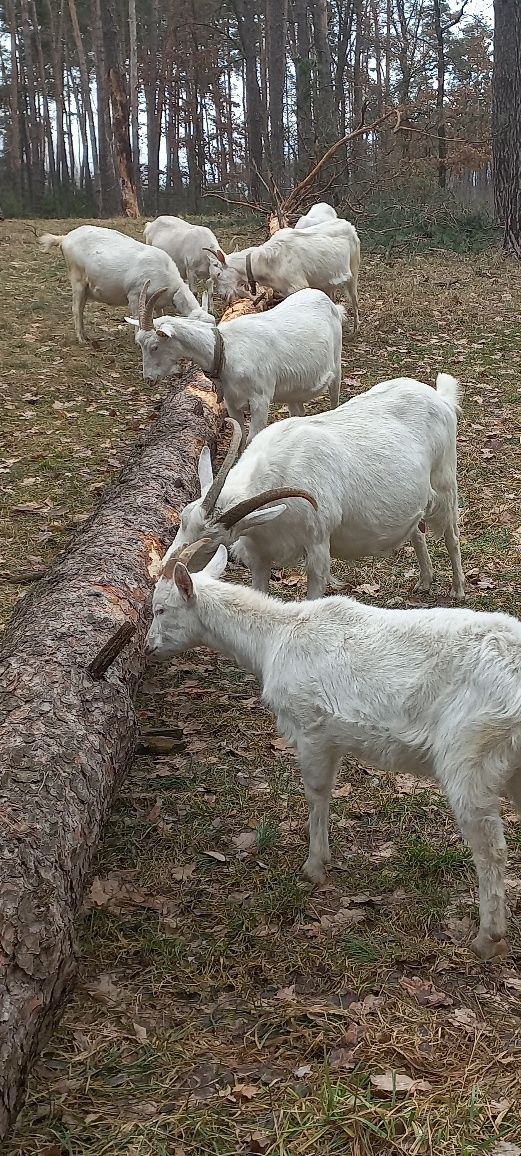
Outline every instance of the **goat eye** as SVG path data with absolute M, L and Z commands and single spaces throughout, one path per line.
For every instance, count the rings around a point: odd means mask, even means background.
M 165 611 L 165 609 L 163 608 L 158 608 L 156 611 L 156 616 L 158 617 L 164 615 Z

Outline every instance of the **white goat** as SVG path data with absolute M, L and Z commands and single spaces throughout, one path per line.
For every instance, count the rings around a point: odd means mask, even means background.
M 76 335 L 80 343 L 87 341 L 82 318 L 87 299 L 115 306 L 127 305 L 132 313 L 137 313 L 139 297 L 143 284 L 148 281 L 162 307 L 173 306 L 180 314 L 214 324 L 216 319 L 200 307 L 192 292 L 184 283 L 174 262 L 164 251 L 150 247 L 115 230 L 89 225 L 78 227 L 64 236 L 45 234 L 38 239 L 45 252 L 56 246 L 61 249 L 68 268 L 72 290 L 72 309 Z
M 307 213 L 298 219 L 294 227 L 297 230 L 306 229 L 318 223 L 336 219 L 337 215 L 335 209 L 327 203 L 320 202 L 313 205 Z
M 521 814 L 521 622 L 505 614 L 456 609 L 397 610 L 366 606 L 344 597 L 309 603 L 281 602 L 249 589 L 217 580 L 226 568 L 227 553 L 223 544 L 203 571 L 191 576 L 185 565 L 194 548 L 167 562 L 153 593 L 153 619 L 147 639 L 149 655 L 162 659 L 200 645 L 225 653 L 259 678 L 264 703 L 275 713 L 279 730 L 296 748 L 309 808 L 309 853 L 303 872 L 311 881 L 321 883 L 330 857 L 328 837 L 330 797 L 344 753 L 386 771 L 407 770 L 438 783 L 444 789 L 462 833 L 470 845 L 479 881 L 480 927 L 471 947 L 482 960 L 507 953 L 505 891 L 506 846 L 500 814 L 500 794 L 508 794 Z
M 176 216 L 162 215 L 146 225 L 144 231 L 146 244 L 158 247 L 166 251 L 175 263 L 182 277 L 188 284 L 192 292 L 196 294 L 198 278 L 209 279 L 209 250 L 215 252 L 221 248 L 213 231 L 205 226 L 195 225 Z
M 400 378 L 381 383 L 330 412 L 276 422 L 257 435 L 235 466 L 228 456 L 214 482 L 208 448 L 204 447 L 199 462 L 201 497 L 185 507 L 171 551 L 203 537 L 234 546 L 233 555 L 250 568 L 254 587 L 267 592 L 272 565 L 293 566 L 303 559 L 307 577 L 307 598 L 321 597 L 330 579 L 331 556 L 345 561 L 388 553 L 410 540 L 421 568 L 418 589 L 427 593 L 433 580 L 433 570 L 421 522 L 443 537 L 451 560 L 453 579 L 451 596 L 464 599 L 464 582 L 459 543 L 456 438 L 459 386 L 455 378 L 439 373 L 435 389 L 412 379 Z M 319 513 L 302 500 L 276 510 L 277 524 L 270 524 L 276 513 L 265 504 L 279 499 L 288 488 L 306 491 Z
M 299 231 L 292 229 L 281 229 L 262 245 L 226 255 L 219 250 L 210 258 L 210 271 L 217 293 L 227 301 L 232 302 L 254 292 L 257 284 L 270 287 L 282 296 L 286 297 L 306 287 L 320 289 L 332 297 L 336 291 L 347 293 L 354 316 L 355 333 L 359 322 L 357 289 L 360 260 L 360 242 L 354 226 L 345 220 L 337 219 Z
M 342 322 L 344 311 L 319 290 L 303 289 L 264 314 L 245 315 L 212 330 L 206 324 L 166 316 L 152 321 L 153 295 L 147 305 L 148 313 L 142 309 L 138 320 L 129 322 L 138 326 L 137 341 L 143 352 L 143 376 L 153 381 L 181 371 L 180 358 L 189 358 L 219 383 L 230 416 L 245 430 L 244 411 L 249 407 L 251 418 L 248 442 L 267 425 L 270 403 L 287 404 L 291 414 L 304 414 L 304 403 L 328 391 L 332 409 L 338 405 L 341 376 Z

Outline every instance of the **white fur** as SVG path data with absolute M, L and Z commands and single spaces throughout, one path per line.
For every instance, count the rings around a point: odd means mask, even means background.
M 271 402 L 287 404 L 292 414 L 303 414 L 305 402 L 327 392 L 333 409 L 338 403 L 341 375 L 342 327 L 343 309 L 318 290 L 304 289 L 267 312 L 240 317 L 219 327 L 226 353 L 219 381 L 229 414 L 245 429 L 244 412 L 249 407 L 251 418 L 248 441 L 266 426 Z M 214 361 L 215 333 L 207 325 L 177 318 L 162 317 L 156 320 L 156 332 L 138 331 L 137 340 L 143 351 L 143 377 L 155 380 L 180 371 L 180 358 L 189 358 L 209 374 Z
M 196 294 L 198 278 L 209 279 L 209 253 L 205 250 L 210 249 L 215 251 L 220 248 L 218 240 L 212 230 L 205 226 L 195 225 L 176 216 L 162 215 L 146 225 L 144 231 L 146 244 L 158 247 L 166 251 L 175 263 L 183 279 L 187 282 L 192 293 Z
M 521 811 L 521 623 L 509 616 L 458 609 L 389 610 L 362 605 L 343 597 L 308 603 L 283 603 L 254 591 L 217 580 L 226 567 L 227 553 L 222 545 L 205 570 L 192 576 L 178 563 L 172 580 L 159 579 L 153 595 L 153 620 L 148 637 L 149 653 L 161 659 L 201 644 L 231 656 L 242 667 L 255 673 L 261 684 L 263 701 L 274 711 L 280 732 L 296 747 L 309 807 L 309 855 L 303 871 L 311 881 L 322 882 L 330 857 L 328 839 L 330 797 L 344 753 L 386 771 L 406 770 L 439 783 L 446 793 L 462 834 L 470 845 L 479 879 L 480 927 L 472 948 L 484 959 L 506 951 L 505 867 L 506 848 L 499 807 L 500 794 L 508 794 Z
M 137 315 L 139 294 L 144 283 L 149 280 L 149 294 L 164 287 L 165 291 L 158 308 L 174 307 L 181 315 L 196 318 L 214 325 L 214 318 L 203 310 L 190 290 L 184 283 L 174 262 L 164 251 L 146 245 L 115 230 L 89 225 L 78 227 L 64 236 L 45 234 L 40 238 L 40 246 L 47 252 L 54 246 L 60 247 L 68 267 L 72 290 L 72 309 L 76 334 L 80 344 L 86 340 L 83 319 L 85 304 L 88 299 L 114 306 L 128 305 L 132 314 Z
M 270 287 L 284 298 L 306 287 L 320 289 L 332 297 L 337 289 L 347 294 L 353 311 L 355 333 L 359 322 L 357 289 L 360 260 L 360 242 L 354 226 L 343 219 L 336 219 L 301 230 L 287 229 L 280 230 L 261 246 L 253 247 L 227 255 L 224 262 L 216 257 L 210 257 L 210 271 L 217 293 L 227 301 L 233 301 L 248 294 L 248 284 L 246 272 L 246 256 L 250 253 L 252 274 L 257 285 Z
M 307 213 L 298 219 L 294 227 L 297 230 L 306 229 L 315 224 L 336 219 L 337 215 L 335 209 L 327 203 L 320 202 L 313 205 Z
M 208 516 L 203 513 L 201 498 L 186 506 L 171 550 L 209 534 L 214 540 L 234 545 L 233 554 L 250 568 L 254 587 L 267 592 L 271 566 L 292 566 L 302 561 L 307 572 L 307 598 L 321 597 L 329 581 L 331 557 L 348 561 L 366 556 L 385 555 L 410 540 L 420 565 L 420 590 L 429 591 L 434 575 L 424 535 L 417 527 L 422 518 L 435 534 L 444 536 L 453 571 L 452 596 L 464 598 L 464 580 L 459 545 L 456 441 L 459 383 L 447 374 L 438 374 L 436 390 L 413 379 L 399 378 L 381 383 L 330 412 L 276 422 L 258 434 L 229 473 L 214 510 Z M 292 498 L 274 524 L 260 521 L 256 515 L 244 519 L 230 532 L 223 527 L 219 516 L 242 500 L 269 489 L 284 487 L 305 489 L 318 501 L 318 514 L 305 499 Z M 202 497 L 210 484 L 206 470 L 202 479 Z

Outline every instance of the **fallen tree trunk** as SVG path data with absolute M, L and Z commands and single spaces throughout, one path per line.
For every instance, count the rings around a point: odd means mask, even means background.
M 137 734 L 134 698 L 145 664 L 142 645 L 148 622 L 149 590 L 160 557 L 174 534 L 182 507 L 199 493 L 196 461 L 205 442 L 214 450 L 223 422 L 211 383 L 193 366 L 181 381 L 179 391 L 166 397 L 157 420 L 136 444 L 117 484 L 107 492 L 98 511 L 86 522 L 66 552 L 19 603 L 0 644 L 0 1140 L 4 1136 L 21 1103 L 31 1063 L 52 1029 L 53 1019 L 76 969 L 74 923 L 88 870 L 116 788 L 133 755 Z M 95 678 L 87 668 L 110 640 L 115 652 L 94 667 Z M 125 648 L 111 636 L 127 622 L 136 629 L 120 632 Z

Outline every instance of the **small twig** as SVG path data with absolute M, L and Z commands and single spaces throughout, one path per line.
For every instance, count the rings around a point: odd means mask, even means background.
M 202 198 L 210 197 L 214 197 L 223 201 L 227 204 L 246 208 L 252 211 L 261 213 L 264 215 L 269 211 L 269 207 L 261 205 L 255 202 L 230 198 L 216 191 L 209 191 L 202 194 Z
M 101 679 L 125 647 L 136 632 L 136 625 L 126 620 L 111 637 L 98 653 L 86 669 L 92 678 L 97 680 Z
M 47 572 L 44 568 L 39 570 L 29 571 L 22 571 L 18 573 L 11 573 L 3 571 L 0 571 L 0 581 L 15 585 L 26 585 L 39 580 L 45 576 Z

